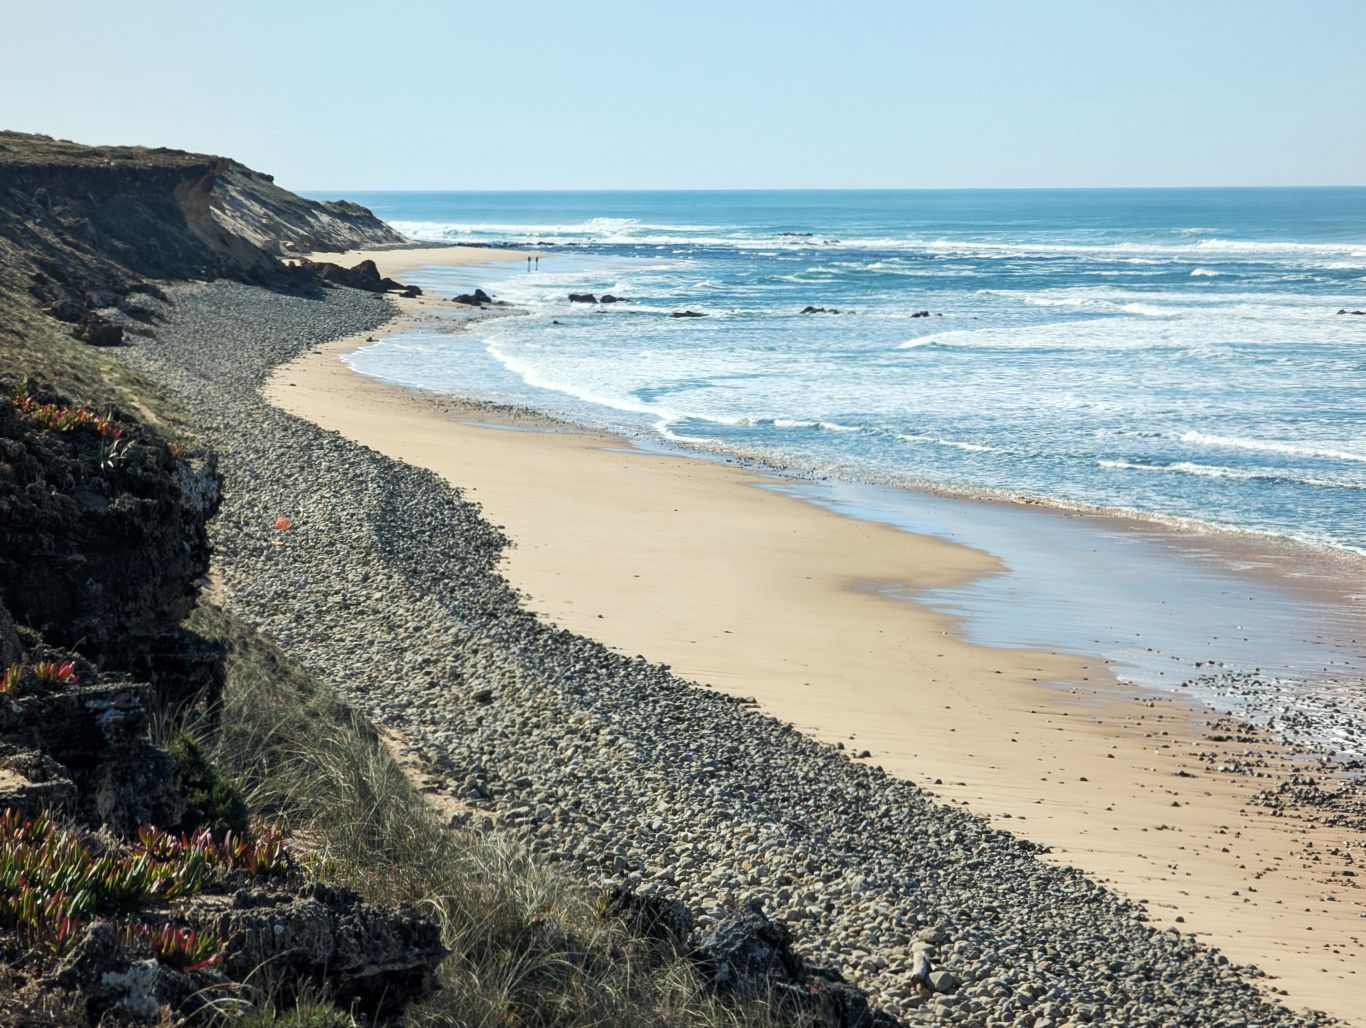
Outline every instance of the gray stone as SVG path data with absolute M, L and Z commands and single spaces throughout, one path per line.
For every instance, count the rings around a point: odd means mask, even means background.
M 958 978 L 949 971 L 939 970 L 930 972 L 928 979 L 929 986 L 935 993 L 954 993 L 960 985 Z

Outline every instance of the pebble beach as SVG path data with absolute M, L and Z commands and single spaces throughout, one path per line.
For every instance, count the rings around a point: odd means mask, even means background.
M 1328 1025 L 1333 1017 L 1280 1005 L 1257 970 L 1236 964 L 1176 926 L 1156 926 L 1145 910 L 1080 870 L 1046 859 L 1046 848 L 772 717 L 746 698 L 703 688 L 642 657 L 631 657 L 538 617 L 500 571 L 509 537 L 455 486 L 432 472 L 385 456 L 275 408 L 259 392 L 273 369 L 334 340 L 379 331 L 397 314 L 392 301 L 341 287 L 309 299 L 221 281 L 173 288 L 164 324 L 127 353 L 182 400 L 205 444 L 219 453 L 227 500 L 214 523 L 215 575 L 226 604 L 322 677 L 377 725 L 390 730 L 463 823 L 520 837 L 535 854 L 589 880 L 681 899 L 705 921 L 722 909 L 755 904 L 791 927 L 805 956 L 840 968 L 890 1014 L 907 1023 L 1058 1026 L 1069 1024 Z M 922 953 L 938 973 L 933 993 L 912 987 L 909 976 Z M 288 532 L 274 528 L 282 512 L 292 519 Z

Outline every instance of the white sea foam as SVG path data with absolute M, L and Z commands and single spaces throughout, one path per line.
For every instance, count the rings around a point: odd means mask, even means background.
M 1179 441 L 1192 444 L 1249 451 L 1354 462 L 1366 462 L 1366 447 L 1354 451 L 1341 446 L 1327 446 L 1312 443 L 1257 439 L 1253 438 L 1206 433 L 1189 429 L 1178 436 Z
M 1164 308 L 1151 304 L 1132 302 L 1120 305 L 1119 309 L 1126 313 L 1135 314 L 1147 317 L 1167 318 L 1180 316 L 1180 312 L 1169 308 Z
M 1218 277 L 1223 275 L 1224 273 L 1220 271 L 1201 267 L 1196 267 L 1190 273 L 1190 277 Z
M 1261 481 L 1269 483 L 1293 483 L 1321 488 L 1338 488 L 1359 489 L 1366 488 L 1366 483 L 1298 473 L 1290 470 L 1257 468 L 1238 468 L 1184 461 L 1166 463 L 1136 462 L 1118 459 L 1100 459 L 1095 462 L 1102 468 L 1157 473 L 1174 473 L 1201 477 L 1247 481 Z
M 1003 448 L 976 443 L 926 435 L 907 433 L 897 433 L 896 438 L 908 442 L 926 444 L 956 449 L 971 452 L 1006 453 L 1011 452 Z
M 1202 238 L 1186 243 L 1141 242 L 1089 243 L 970 240 L 885 236 L 826 238 L 821 236 L 777 238 L 767 231 L 736 229 L 710 224 L 654 223 L 635 219 L 603 217 L 565 223 L 453 222 L 395 220 L 391 223 L 407 236 L 424 241 L 589 242 L 600 244 L 669 247 L 707 246 L 766 252 L 820 249 L 835 251 L 852 249 L 924 254 L 947 258 L 1028 259 L 1071 256 L 1136 263 L 1180 263 L 1213 253 L 1251 259 L 1290 259 L 1313 262 L 1366 260 L 1366 242 L 1318 243 L 1237 240 Z

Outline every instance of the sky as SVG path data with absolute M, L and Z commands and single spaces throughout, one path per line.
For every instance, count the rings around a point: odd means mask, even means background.
M 1366 0 L 1182 0 L 984 2 L 911 0 L 727 0 L 574 0 L 234 1 L 218 4 L 125 0 L 0 0 L 0 126 L 86 142 L 161 145 L 232 156 L 295 190 L 442 189 L 1047 187 L 1366 184 Z

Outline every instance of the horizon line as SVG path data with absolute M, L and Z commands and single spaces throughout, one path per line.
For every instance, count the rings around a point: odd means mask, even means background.
M 298 193 L 347 192 L 429 193 L 661 193 L 672 192 L 695 193 L 709 192 L 756 193 L 840 192 L 1074 192 L 1189 190 L 1255 190 L 1366 189 L 1366 183 L 1331 183 L 1327 184 L 1268 185 L 1248 184 L 1226 185 L 1176 185 L 1035 186 L 853 186 L 735 187 L 718 186 L 696 187 L 536 187 L 514 188 L 474 187 L 420 187 L 390 188 L 370 186 L 364 187 L 293 187 Z

